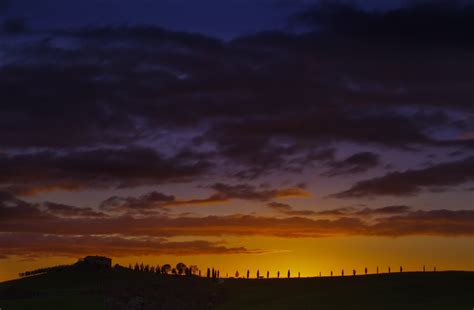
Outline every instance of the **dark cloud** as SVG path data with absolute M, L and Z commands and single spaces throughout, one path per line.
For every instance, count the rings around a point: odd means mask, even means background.
M 205 172 L 209 166 L 208 162 L 178 157 L 167 158 L 152 149 L 135 147 L 116 149 L 100 149 L 88 151 L 58 152 L 46 152 L 12 155 L 0 154 L 0 186 L 21 195 L 31 195 L 42 191 L 65 190 L 80 190 L 90 188 L 123 188 L 167 182 L 184 182 L 189 181 Z
M 348 3 L 322 1 L 322 3 L 302 13 L 296 15 L 293 20 L 302 22 L 320 28 L 332 34 L 373 40 L 392 41 L 408 41 L 414 44 L 425 44 L 429 42 L 437 45 L 442 44 L 461 43 L 471 45 L 472 41 L 468 38 L 474 34 L 474 6 L 468 1 L 426 1 L 410 2 L 405 6 L 396 9 L 367 11 Z
M 368 207 L 362 209 L 353 207 L 347 207 L 334 209 L 330 210 L 320 211 L 316 212 L 317 215 L 331 216 L 335 217 L 344 216 L 361 216 L 365 217 L 365 216 L 369 217 L 376 216 L 384 216 L 404 214 L 412 211 L 412 207 L 401 205 L 396 205 L 392 206 L 388 206 L 379 208 L 366 208 Z
M 212 195 L 206 198 L 198 199 L 178 199 L 172 195 L 168 195 L 156 191 L 137 197 L 125 197 L 113 196 L 104 201 L 100 204 L 100 208 L 105 211 L 112 212 L 124 212 L 130 215 L 156 215 L 157 213 L 169 211 L 169 208 L 180 206 L 192 206 L 209 205 L 219 203 L 225 203 L 229 202 L 229 199 L 218 194 Z
M 104 217 L 106 214 L 95 210 L 89 207 L 84 208 L 80 208 L 72 206 L 50 202 L 46 202 L 41 205 L 46 209 L 46 212 L 58 217 L 75 218 L 75 217 L 88 218 Z
M 244 215 L 170 218 L 165 216 L 138 218 L 124 217 L 101 219 L 72 219 L 68 220 L 60 219 L 26 220 L 1 220 L 1 231 L 17 233 L 23 232 L 68 235 L 102 235 L 121 234 L 129 236 L 147 236 L 160 237 L 183 236 L 206 236 L 245 235 L 290 237 L 324 237 L 346 235 L 408 236 L 413 235 L 424 236 L 428 235 L 451 236 L 474 235 L 472 211 L 466 210 L 453 211 L 447 210 L 435 211 L 414 211 L 395 216 L 381 217 L 374 220 L 370 223 L 358 217 L 344 216 L 332 219 L 312 219 L 301 217 L 293 217 L 279 218 Z
M 5 13 L 8 9 L 10 4 L 9 2 L 11 1 L 8 0 L 0 0 L 0 14 L 1 14 Z
M 37 32 L 3 38 L 0 71 L 0 189 L 20 195 L 30 195 L 44 191 L 127 188 L 176 182 L 222 182 L 210 186 L 211 194 L 199 199 L 182 199 L 157 192 L 139 197 L 113 197 L 104 203 L 103 211 L 122 210 L 161 211 L 177 205 L 202 205 L 240 199 L 266 203 L 281 198 L 308 195 L 302 189 L 265 189 L 252 185 L 257 177 L 301 175 L 316 167 L 316 174 L 339 177 L 379 168 L 385 150 L 409 151 L 413 158 L 441 150 L 470 156 L 474 141 L 471 136 L 474 90 L 472 70 L 471 18 L 473 7 L 435 7 L 428 5 L 370 12 L 351 7 L 325 5 L 297 17 L 320 27 L 304 33 L 280 32 L 257 33 L 230 41 L 219 40 L 205 35 L 171 31 L 155 26 L 110 26 Z M 424 190 L 439 191 L 472 181 L 471 159 L 440 165 L 443 155 L 438 155 L 430 167 L 393 173 L 358 183 L 348 190 L 333 196 L 354 198 L 375 195 L 414 195 Z M 54 206 L 49 214 L 68 215 L 95 210 L 78 211 L 65 206 Z M 337 160 L 335 154 L 348 144 L 351 156 Z
M 373 231 L 381 235 L 395 236 L 416 235 L 422 233 L 428 235 L 441 235 L 448 236 L 471 235 L 474 233 L 474 211 L 470 210 L 460 210 L 456 211 L 446 210 L 432 210 L 430 211 L 415 211 L 404 215 L 385 218 L 380 219 L 373 227 Z
M 333 177 L 339 175 L 354 174 L 365 172 L 371 169 L 376 167 L 380 164 L 379 159 L 379 155 L 369 152 L 361 152 L 350 156 L 345 159 L 338 161 L 334 161 L 329 163 L 330 169 L 322 174 L 325 176 Z
M 215 184 L 210 187 L 215 190 L 219 196 L 224 197 L 228 199 L 241 199 L 245 200 L 266 201 L 273 199 L 284 198 L 303 198 L 311 196 L 307 191 L 299 187 L 277 189 L 267 190 L 258 189 L 254 186 L 247 184 L 243 184 L 231 185 L 220 183 Z
M 24 201 L 17 198 L 9 192 L 4 192 L 0 191 L 0 219 L 9 221 L 11 219 L 16 220 L 45 219 L 49 219 L 53 217 L 47 214 L 46 214 L 39 209 L 37 204 L 32 204 Z
M 219 183 L 209 186 L 216 192 L 205 198 L 185 199 L 179 199 L 172 195 L 167 195 L 156 191 L 145 194 L 139 197 L 125 197 L 113 196 L 104 201 L 100 204 L 100 208 L 105 211 L 120 212 L 126 212 L 131 215 L 136 215 L 145 214 L 149 215 L 158 212 L 166 211 L 170 208 L 181 206 L 196 206 L 218 204 L 224 204 L 236 199 L 255 201 L 267 201 L 273 199 L 296 198 L 305 198 L 309 196 L 309 193 L 299 187 L 295 187 L 266 190 L 259 189 L 251 185 L 246 184 L 231 185 Z
M 400 205 L 396 205 L 398 206 L 390 206 L 372 209 L 368 208 L 363 208 L 365 209 L 356 212 L 356 214 L 361 215 L 386 215 L 401 214 L 406 213 L 412 210 L 412 208 L 408 206 Z
M 288 204 L 275 202 L 271 202 L 267 204 L 267 206 L 276 211 L 283 214 L 290 216 L 308 216 L 315 215 L 318 213 L 310 210 L 295 210 Z
M 199 240 L 189 241 L 171 241 L 161 238 L 144 237 L 138 238 L 128 238 L 121 236 L 77 236 L 49 235 L 30 233 L 13 234 L 11 233 L 0 233 L 0 245 L 5 259 L 11 256 L 22 256 L 31 258 L 53 256 L 60 256 L 76 258 L 88 255 L 95 255 L 98 253 L 113 257 L 155 255 L 202 255 L 249 254 L 257 254 L 265 252 L 259 249 L 251 250 L 242 247 L 227 247 L 219 243 Z
M 380 177 L 358 182 L 349 189 L 332 195 L 329 197 L 338 198 L 357 198 L 375 196 L 411 196 L 416 195 L 425 190 L 443 191 L 448 188 L 462 184 L 474 181 L 474 157 L 468 157 L 462 160 L 442 163 L 418 170 L 408 170 L 401 172 L 393 172 Z
M 40 210 L 39 206 L 22 202 L 24 206 L 8 206 L 0 205 L 2 214 L 0 218 L 0 232 L 14 234 L 26 233 L 77 236 L 92 236 L 107 237 L 113 235 L 122 235 L 126 237 L 150 237 L 205 236 L 246 235 L 288 237 L 322 237 L 346 235 L 350 236 L 357 235 L 364 236 L 368 235 L 387 236 L 435 235 L 440 236 L 470 236 L 474 234 L 474 211 L 468 210 L 432 210 L 428 211 L 414 210 L 405 206 L 392 206 L 374 209 L 342 209 L 331 212 L 327 211 L 319 212 L 315 215 L 332 215 L 328 219 L 306 217 L 291 215 L 287 217 L 267 217 L 248 215 L 208 216 L 203 217 L 154 215 L 145 217 L 121 216 L 110 216 L 92 218 L 82 217 L 59 217 Z M 281 205 L 271 204 L 275 208 L 284 212 L 298 211 L 292 209 L 287 205 Z

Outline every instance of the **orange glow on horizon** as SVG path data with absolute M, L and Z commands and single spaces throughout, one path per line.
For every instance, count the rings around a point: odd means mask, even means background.
M 398 272 L 401 265 L 404 271 L 421 271 L 424 264 L 428 272 L 436 267 L 438 271 L 447 270 L 474 270 L 474 238 L 466 237 L 453 238 L 435 237 L 411 237 L 397 238 L 375 237 L 340 237 L 313 239 L 293 239 L 258 237 L 237 238 L 233 237 L 228 241 L 233 247 L 244 241 L 248 248 L 260 246 L 265 248 L 270 252 L 263 254 L 198 255 L 192 256 L 133 256 L 113 257 L 113 264 L 117 263 L 124 266 L 133 265 L 137 262 L 156 266 L 168 263 L 174 266 L 179 262 L 183 262 L 188 265 L 198 265 L 204 276 L 208 267 L 220 270 L 221 277 L 234 276 L 237 270 L 243 277 L 249 269 L 251 278 L 255 278 L 257 270 L 265 277 L 268 269 L 271 277 L 276 277 L 276 273 L 280 270 L 280 277 L 285 278 L 289 268 L 293 277 L 297 277 L 298 271 L 304 277 L 323 276 L 329 276 L 332 270 L 335 277 L 339 276 L 343 268 L 346 275 L 352 274 L 354 268 L 358 274 L 363 274 L 366 266 L 370 274 L 375 273 L 378 265 L 380 274 L 387 271 L 389 265 L 393 272 Z M 0 281 L 18 278 L 19 272 L 55 265 L 74 263 L 78 258 L 66 258 L 58 257 L 40 258 L 33 260 L 23 260 L 19 257 L 13 257 L 0 261 Z

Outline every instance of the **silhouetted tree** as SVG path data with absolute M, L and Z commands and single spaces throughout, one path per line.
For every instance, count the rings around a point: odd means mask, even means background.
M 392 268 L 388 267 L 388 273 L 391 273 L 391 269 Z
M 256 277 L 258 280 L 260 276 L 259 270 L 257 270 Z
M 172 268 L 170 264 L 167 264 L 163 265 L 161 269 L 163 274 L 167 275 L 170 272 Z
M 210 278 L 211 277 L 211 273 L 210 268 L 207 268 L 207 278 Z
M 344 270 L 342 268 L 341 276 L 344 276 Z
M 176 269 L 179 275 L 183 275 L 185 272 L 185 270 L 187 267 L 184 263 L 180 262 L 176 265 Z
M 247 272 L 247 279 L 249 279 L 250 273 L 248 269 Z
M 137 264 L 139 263 L 136 263 L 134 269 L 134 271 L 139 271 L 140 269 L 139 265 Z
M 161 269 L 160 265 L 158 265 L 155 267 L 155 271 L 157 274 L 161 274 Z
M 239 278 L 239 273 L 240 272 L 236 271 L 235 276 L 237 278 Z
M 300 272 L 298 272 L 298 278 L 300 278 Z
M 436 266 L 435 266 L 433 271 L 436 272 Z
M 331 269 L 330 274 L 331 278 L 333 275 L 333 271 Z
M 144 271 L 147 272 L 151 271 L 150 270 L 150 268 L 148 264 L 144 267 Z
M 378 275 L 379 273 L 379 267 L 377 265 L 376 272 Z
M 128 269 L 132 270 L 132 265 L 130 263 L 128 266 Z
M 269 277 L 269 271 L 267 271 L 266 276 L 267 274 L 267 280 Z
M 201 277 L 201 270 L 199 270 L 199 277 Z
M 195 275 L 198 274 L 199 271 L 199 277 L 200 275 L 200 271 L 197 265 L 190 265 L 189 267 L 191 275 Z
M 368 271 L 367 267 L 365 267 L 365 275 L 367 275 Z
M 423 265 L 423 272 L 425 272 L 425 265 Z
M 277 274 L 277 278 L 280 278 L 280 271 L 278 271 Z
M 356 270 L 354 268 L 353 270 L 353 276 L 357 275 L 356 274 Z
M 289 269 L 287 274 L 288 278 L 290 278 L 290 271 Z
M 217 278 L 220 278 L 220 270 L 217 270 Z
M 404 272 L 403 271 L 403 267 L 401 265 L 400 267 L 400 273 Z
M 150 267 L 150 272 L 154 273 L 155 271 L 155 267 L 153 266 Z

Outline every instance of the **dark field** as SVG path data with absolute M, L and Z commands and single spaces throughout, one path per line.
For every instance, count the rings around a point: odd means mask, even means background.
M 160 276 L 138 272 L 111 271 L 107 272 L 62 272 L 46 274 L 8 282 L 0 283 L 0 306 L 1 310 L 20 309 L 188 309 L 451 309 L 474 309 L 474 272 L 462 272 L 412 273 L 375 275 L 350 277 L 254 280 L 227 279 L 216 282 L 206 279 L 191 277 Z

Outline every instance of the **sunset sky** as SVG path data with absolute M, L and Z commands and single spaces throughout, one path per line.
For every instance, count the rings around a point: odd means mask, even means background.
M 272 276 L 290 269 L 304 277 L 367 268 L 417 270 L 426 268 L 474 270 L 474 2 L 355 1 L 337 4 L 333 1 L 290 0 L 89 0 L 75 1 L 53 0 L 0 0 L 0 281 L 15 278 L 19 272 L 52 265 L 72 263 L 84 255 L 105 255 L 124 265 L 142 262 L 155 265 L 183 263 L 220 269 L 221 275 L 269 270 Z

